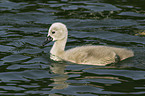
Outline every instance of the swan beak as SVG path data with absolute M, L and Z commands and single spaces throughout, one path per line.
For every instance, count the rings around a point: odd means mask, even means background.
M 52 41 L 52 37 L 50 36 L 48 36 L 42 44 L 42 46 L 44 46 L 48 43 Z

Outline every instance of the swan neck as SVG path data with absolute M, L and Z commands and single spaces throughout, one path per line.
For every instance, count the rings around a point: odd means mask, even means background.
M 65 49 L 66 41 L 67 43 L 67 38 L 64 38 L 64 39 L 56 41 L 55 42 L 50 52 L 52 54 L 58 56 L 63 54 Z

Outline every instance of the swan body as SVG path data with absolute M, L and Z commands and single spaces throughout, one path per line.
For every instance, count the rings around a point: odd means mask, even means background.
M 94 46 L 96 45 L 88 46 L 81 46 L 70 49 L 66 51 L 65 50 L 65 46 L 67 41 L 68 33 L 67 28 L 64 24 L 60 23 L 53 23 L 49 29 L 47 38 L 45 42 L 42 44 L 44 45 L 51 41 L 52 40 L 56 42 L 53 45 L 53 46 L 50 51 L 51 55 L 51 57 L 50 58 L 56 61 L 59 61 L 64 60 L 79 64 L 95 65 L 104 66 L 111 63 L 114 63 L 119 60 L 123 60 L 130 57 L 134 56 L 134 54 L 132 50 L 129 50 L 124 48 L 120 48 L 105 46 Z

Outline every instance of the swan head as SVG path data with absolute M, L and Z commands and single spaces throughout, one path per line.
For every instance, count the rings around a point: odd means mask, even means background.
M 62 23 L 56 22 L 58 23 L 53 23 L 50 27 L 48 31 L 48 34 L 46 39 L 42 45 L 43 46 L 50 42 L 51 41 L 57 41 L 65 39 L 67 39 L 68 32 L 67 29 L 66 25 Z

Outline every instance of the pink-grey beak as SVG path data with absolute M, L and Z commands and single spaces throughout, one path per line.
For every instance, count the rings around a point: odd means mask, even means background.
M 44 46 L 50 42 L 52 41 L 52 37 L 50 36 L 48 36 L 42 44 L 42 46 Z

